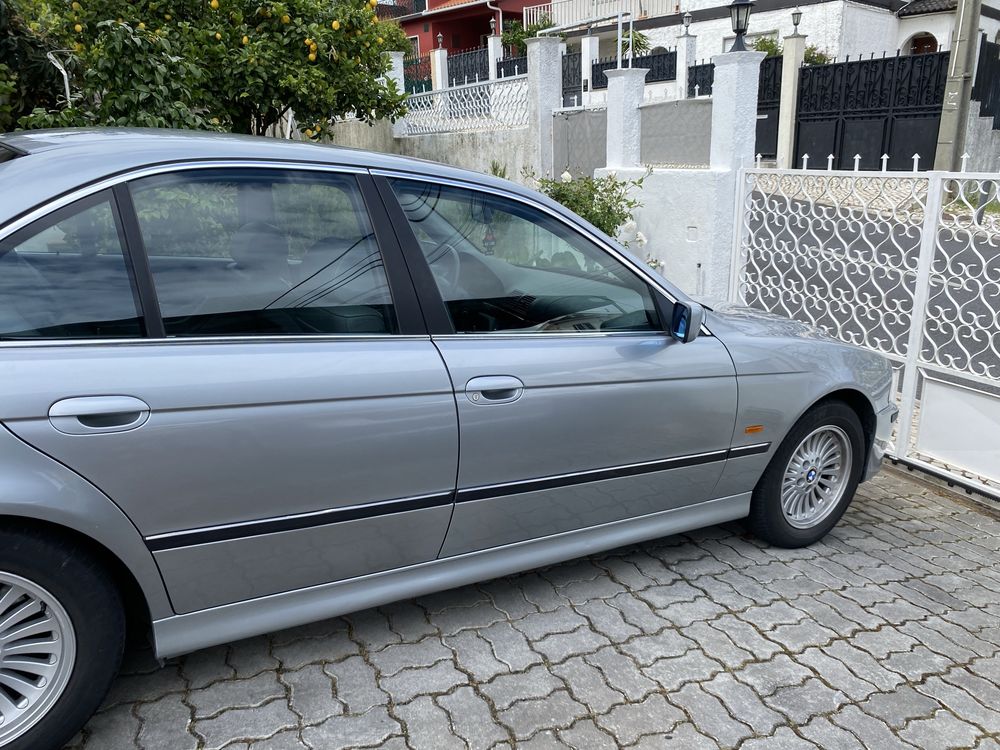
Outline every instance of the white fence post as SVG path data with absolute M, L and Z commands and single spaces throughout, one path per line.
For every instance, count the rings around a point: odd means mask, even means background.
M 528 64 L 527 79 L 529 101 L 528 105 L 529 115 L 527 138 L 530 159 L 528 163 L 542 176 L 553 177 L 553 111 L 562 104 L 560 39 L 553 37 L 535 37 L 526 40 Z
M 503 58 L 503 48 L 501 38 L 497 33 L 488 37 L 487 42 L 487 53 L 489 68 L 489 80 L 495 80 L 498 76 L 498 64 Z
M 592 62 L 599 57 L 599 37 L 589 35 L 581 38 L 581 59 L 582 103 L 585 107 L 591 103 L 593 87 L 592 74 Z
M 781 85 L 778 118 L 778 128 L 776 158 L 777 167 L 784 169 L 793 167 L 799 81 L 805 48 L 805 35 L 795 33 L 784 38 Z
M 448 88 L 448 69 L 447 50 L 443 48 L 435 48 L 430 52 L 431 74 L 431 78 L 432 90 L 440 90 Z
M 921 234 L 921 239 L 914 290 L 914 297 L 909 330 L 904 368 L 896 455 L 905 458 L 909 452 L 910 438 L 915 410 L 916 395 L 919 381 L 919 358 L 923 340 L 930 289 L 930 276 L 937 245 L 938 224 L 941 218 L 945 175 L 940 172 L 927 172 L 927 190 Z
M 640 143 L 641 139 L 641 123 L 639 106 L 643 103 L 644 84 L 648 69 L 638 68 L 623 68 L 605 71 L 608 81 L 607 108 L 606 167 L 611 168 L 622 168 L 637 167 L 641 165 Z
M 711 169 L 726 169 L 735 170 L 752 163 L 754 155 L 760 63 L 765 58 L 765 53 L 744 51 L 721 54 L 712 58 L 715 67 L 712 100 L 712 115 L 710 165 Z
M 685 28 L 685 33 L 678 35 L 676 47 L 676 71 L 677 99 L 687 99 L 688 83 L 688 70 L 696 64 L 697 42 L 697 36 L 690 34 Z
M 401 93 L 405 92 L 404 65 L 404 53 L 399 51 L 394 51 L 389 53 L 390 63 L 390 69 L 387 75 L 390 80 L 394 81 L 397 89 Z M 401 118 L 392 123 L 392 133 L 394 137 L 401 137 L 405 132 L 405 125 Z

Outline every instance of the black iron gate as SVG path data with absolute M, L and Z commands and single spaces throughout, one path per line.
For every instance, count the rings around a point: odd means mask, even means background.
M 577 106 L 582 105 L 582 73 L 581 62 L 582 56 L 580 52 L 562 54 L 562 102 L 564 107 Z
M 488 49 L 484 47 L 449 55 L 447 60 L 448 69 L 449 87 L 490 80 Z
M 766 57 L 761 63 L 759 79 L 755 151 L 764 159 L 770 160 L 776 158 L 778 135 L 778 128 L 783 56 Z
M 1000 130 L 1000 44 L 989 42 L 984 34 L 981 40 L 979 57 L 976 76 L 972 92 L 972 99 L 980 103 L 980 117 L 993 117 L 993 130 Z
M 853 169 L 855 154 L 860 155 L 861 169 L 879 169 L 882 154 L 888 154 L 888 168 L 896 170 L 913 169 L 913 155 L 918 153 L 920 169 L 933 169 L 936 145 L 946 81 L 949 52 L 850 60 L 802 68 L 799 85 L 795 158 L 795 166 L 801 166 L 802 155 L 808 154 L 810 167 L 825 166 L 829 154 L 834 155 L 834 168 Z

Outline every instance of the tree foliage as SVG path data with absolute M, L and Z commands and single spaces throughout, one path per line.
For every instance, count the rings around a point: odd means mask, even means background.
M 12 129 L 18 118 L 37 106 L 54 105 L 61 85 L 58 73 L 46 58 L 46 53 L 55 45 L 36 29 L 32 29 L 10 0 L 0 0 L 0 132 Z
M 765 52 L 767 57 L 781 56 L 783 53 L 783 48 L 781 43 L 777 38 L 768 36 L 759 37 L 753 41 L 752 48 L 757 51 Z M 830 62 L 831 58 L 827 53 L 821 50 L 815 45 L 808 45 L 804 51 L 804 63 L 807 65 L 822 65 Z
M 319 138 L 336 118 L 351 113 L 367 121 L 400 116 L 406 97 L 387 76 L 390 63 L 386 52 L 409 48 L 404 34 L 396 22 L 379 20 L 374 13 L 375 0 L 170 0 L 75 0 L 56 9 L 51 24 L 61 43 L 73 51 L 75 75 L 72 106 L 59 110 L 37 110 L 21 122 L 26 127 L 100 124 L 214 129 L 262 135 L 290 110 L 307 137 Z
M 525 27 L 520 20 L 509 20 L 504 23 L 501 35 L 501 42 L 504 46 L 517 51 L 521 54 L 526 54 L 526 40 L 537 36 L 540 31 L 553 27 L 555 24 L 549 16 L 543 14 L 537 22 Z
M 642 187 L 644 177 L 633 180 L 622 180 L 612 174 L 597 178 L 587 176 L 573 177 L 566 171 L 558 179 L 539 177 L 527 172 L 526 177 L 534 179 L 538 190 L 583 218 L 611 237 L 615 237 L 622 226 L 632 219 L 633 210 L 641 206 L 641 201 L 631 196 L 631 192 Z

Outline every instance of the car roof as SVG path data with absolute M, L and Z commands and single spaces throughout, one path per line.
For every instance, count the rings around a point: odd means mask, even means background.
M 464 180 L 528 195 L 538 201 L 541 195 L 513 183 L 484 174 L 414 158 L 283 139 L 180 130 L 100 128 L 26 131 L 0 135 L 0 150 L 17 153 L 16 158 L 0 159 L 0 227 L 29 210 L 67 192 L 104 178 L 150 165 L 181 161 L 228 160 L 299 161 L 369 169 L 382 169 Z

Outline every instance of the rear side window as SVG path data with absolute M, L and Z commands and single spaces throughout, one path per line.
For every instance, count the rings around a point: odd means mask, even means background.
M 141 179 L 130 188 L 167 336 L 369 334 L 394 333 L 396 326 L 393 305 L 380 252 L 354 175 L 274 169 L 222 169 L 185 171 Z
M 108 194 L 100 194 L 62 209 L 0 243 L 0 338 L 8 340 L 138 337 L 142 335 L 139 310 L 124 252 L 121 228 Z

